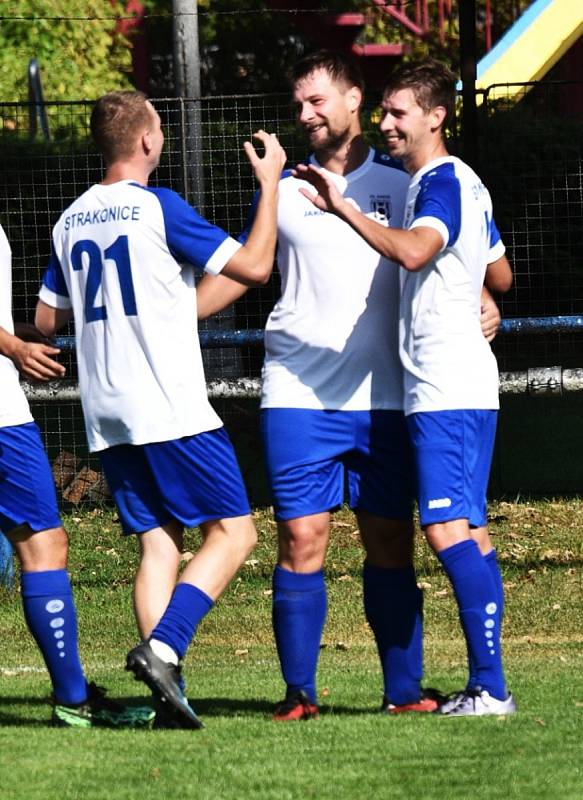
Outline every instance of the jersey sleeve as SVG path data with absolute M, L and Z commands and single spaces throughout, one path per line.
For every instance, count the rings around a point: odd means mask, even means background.
M 47 305 L 53 308 L 66 309 L 70 309 L 72 305 L 70 300 L 68 288 L 66 284 L 60 262 L 53 248 L 50 259 L 42 280 L 41 288 L 39 292 L 39 298 Z
M 506 250 L 504 243 L 503 243 L 498 229 L 493 217 L 490 221 L 490 247 L 488 255 L 488 263 L 492 263 L 502 257 Z
M 420 189 L 415 203 L 414 218 L 409 228 L 420 227 L 431 227 L 441 235 L 443 242 L 443 249 L 454 244 L 459 235 L 461 227 L 461 189 L 459 181 L 452 169 L 443 169 L 439 171 L 435 170 L 422 177 Z
M 215 275 L 219 273 L 242 245 L 221 228 L 209 222 L 172 190 L 159 188 L 149 190 L 155 193 L 161 205 L 164 221 L 167 245 L 173 256 L 180 261 L 186 261 L 201 269 Z

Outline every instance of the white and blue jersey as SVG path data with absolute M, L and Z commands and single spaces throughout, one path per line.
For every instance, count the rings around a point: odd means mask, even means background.
M 28 403 L 19 382 L 18 372 L 10 359 L 0 354 L 0 530 L 6 533 L 25 523 L 34 531 L 50 529 L 61 525 L 57 507 L 56 493 L 51 471 L 38 428 L 33 420 Z M 0 326 L 10 333 L 14 333 L 11 293 L 12 281 L 11 248 L 3 230 L 0 225 Z
M 282 282 L 282 293 L 268 319 L 265 334 L 265 357 L 261 407 L 356 411 L 376 409 L 402 410 L 402 371 L 398 356 L 398 267 L 382 257 L 349 226 L 335 215 L 318 210 L 299 190 L 302 186 L 313 191 L 308 183 L 284 173 L 279 187 L 277 260 Z M 371 149 L 364 164 L 345 176 L 327 172 L 343 194 L 366 215 L 388 226 L 401 227 L 409 177 L 390 157 Z M 309 161 L 319 166 L 313 155 Z
M 404 228 L 431 227 L 442 236 L 443 248 L 428 265 L 416 272 L 400 270 L 401 291 L 400 312 L 400 353 L 404 371 L 405 395 L 405 413 L 462 409 L 497 409 L 499 405 L 497 364 L 489 344 L 482 333 L 480 322 L 482 288 L 487 265 L 501 257 L 505 249 L 493 219 L 490 195 L 478 176 L 458 158 L 448 156 L 434 160 L 416 173 L 410 181 Z
M 28 423 L 33 419 L 25 396 L 20 386 L 18 372 L 12 361 L 8 358 L 0 354 L 0 428 Z M 12 293 L 11 250 L 7 237 L 0 225 L 0 326 L 12 335 L 14 331 L 12 313 Z
M 142 444 L 175 439 L 218 428 L 223 424 L 208 402 L 197 328 L 195 267 L 217 275 L 241 245 L 221 229 L 206 221 L 172 190 L 145 187 L 127 179 L 113 184 L 93 185 L 64 212 L 54 228 L 52 254 L 39 296 L 47 305 L 74 311 L 80 388 L 90 451 L 98 451 L 120 444 Z

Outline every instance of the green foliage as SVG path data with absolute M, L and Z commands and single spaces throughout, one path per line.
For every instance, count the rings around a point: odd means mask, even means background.
M 44 95 L 46 102 L 76 99 L 94 99 L 109 90 L 130 88 L 131 52 L 130 41 L 116 31 L 115 16 L 124 11 L 121 1 L 96 0 L 90 5 L 83 0 L 12 0 L 9 11 L 0 24 L 0 102 L 20 102 L 28 100 L 27 71 L 29 60 L 35 57 L 40 63 Z M 2 108 L 5 127 L 13 127 L 10 122 L 10 109 Z

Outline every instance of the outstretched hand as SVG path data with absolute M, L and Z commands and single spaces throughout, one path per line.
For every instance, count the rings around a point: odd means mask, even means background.
M 269 134 L 263 130 L 259 130 L 253 134 L 253 138 L 257 139 L 263 144 L 265 151 L 264 155 L 260 157 L 251 142 L 246 141 L 243 146 L 247 157 L 260 184 L 271 183 L 278 184 L 281 177 L 281 173 L 285 165 L 287 158 L 285 151 L 280 144 L 275 134 Z
M 299 187 L 299 192 L 312 202 L 319 210 L 337 213 L 344 202 L 346 202 L 331 177 L 321 170 L 311 164 L 299 164 L 292 171 L 293 176 L 299 179 L 305 180 L 315 188 L 317 193 L 315 194 L 304 187 Z
M 39 381 L 45 381 L 63 377 L 66 371 L 65 367 L 52 358 L 61 351 L 57 348 L 49 345 L 32 342 L 27 342 L 17 339 L 16 344 L 10 356 L 15 365 L 24 377 Z

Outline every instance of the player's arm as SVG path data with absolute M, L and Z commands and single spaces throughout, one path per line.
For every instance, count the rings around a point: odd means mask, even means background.
M 506 256 L 502 256 L 487 266 L 485 278 L 485 284 L 490 290 L 503 293 L 508 291 L 511 287 L 513 282 L 513 276 L 511 267 Z
M 386 258 L 396 262 L 409 271 L 419 271 L 438 253 L 443 249 L 444 244 L 441 234 L 433 228 L 420 225 L 409 230 L 388 228 L 362 214 L 350 201 L 345 199 L 329 176 L 322 172 L 313 165 L 299 164 L 293 172 L 295 176 L 310 182 L 317 192 L 315 195 L 303 187 L 299 191 L 321 210 L 334 213 L 344 220 L 367 241 L 369 245 Z
M 202 320 L 228 307 L 247 292 L 248 287 L 238 281 L 228 278 L 222 273 L 218 275 L 205 274 L 197 286 L 197 319 Z
M 39 299 L 37 305 L 35 315 L 35 326 L 42 334 L 48 337 L 53 335 L 68 322 L 73 316 L 73 311 L 69 308 L 58 308 L 51 306 Z
M 221 271 L 222 275 L 249 286 L 265 284 L 269 280 L 273 268 L 277 235 L 277 209 L 279 182 L 286 159 L 286 154 L 275 136 L 259 130 L 254 136 L 264 145 L 265 153 L 261 159 L 250 142 L 244 142 L 245 151 L 260 187 L 260 191 L 254 220 L 244 245 L 236 251 Z
M 0 327 L 0 353 L 10 359 L 24 376 L 36 380 L 45 381 L 65 375 L 65 368 L 52 357 L 61 351 L 51 345 L 35 342 L 26 342 Z

